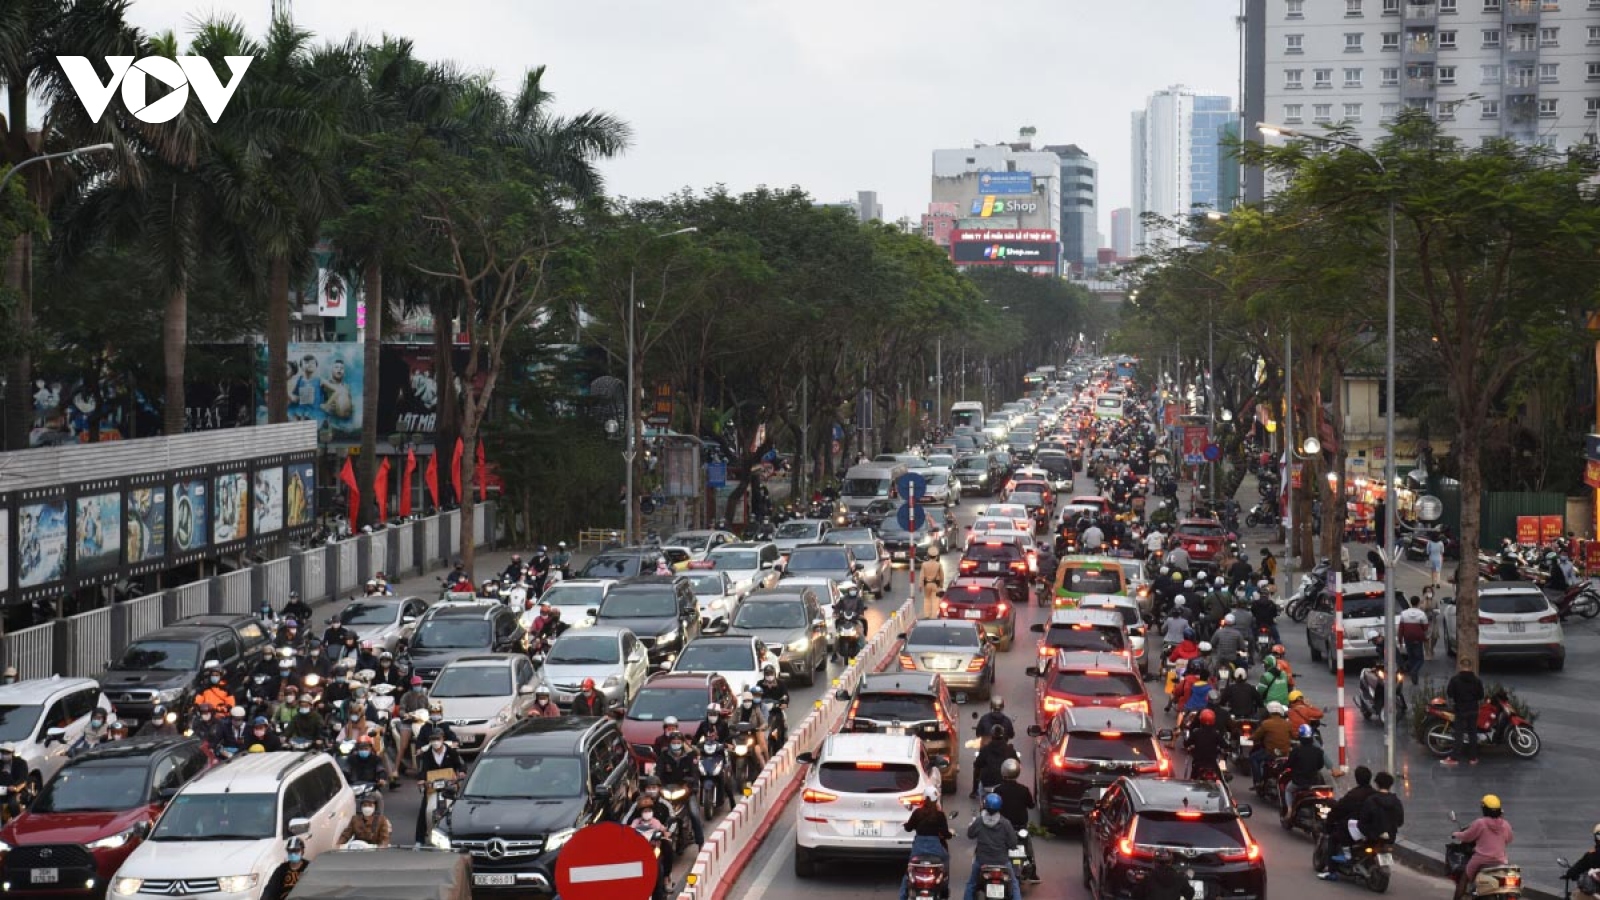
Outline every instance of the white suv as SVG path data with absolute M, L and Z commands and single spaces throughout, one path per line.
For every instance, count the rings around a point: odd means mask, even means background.
M 306 860 L 337 847 L 338 838 L 354 814 L 355 797 L 332 757 L 323 753 L 275 752 L 244 755 L 210 770 L 183 787 L 161 815 L 149 837 L 125 860 L 111 884 L 111 898 L 164 898 L 221 893 L 248 900 L 277 895 L 286 861 L 286 841 L 297 834 L 304 840 Z
M 802 753 L 797 759 L 808 766 L 797 817 L 794 871 L 801 878 L 813 876 L 817 862 L 829 859 L 906 859 L 914 836 L 902 827 L 911 810 L 922 804 L 925 791 L 939 792 L 945 759 L 929 756 L 920 738 L 912 735 L 845 733 L 828 736 L 818 754 Z
M 49 781 L 66 762 L 70 748 L 83 735 L 93 711 L 97 709 L 107 712 L 109 720 L 113 708 L 94 679 L 56 677 L 21 681 L 0 688 L 0 744 L 11 744 L 17 756 L 26 762 L 37 787 Z
M 446 716 L 460 742 L 460 753 L 464 756 L 475 755 L 490 741 L 522 717 L 540 680 L 528 658 L 520 654 L 506 653 L 465 656 L 448 663 L 441 671 L 430 690 L 430 699 L 441 701 Z
M 1564 630 L 1557 610 L 1538 586 L 1528 582 L 1480 582 L 1478 603 L 1479 645 L 1480 658 L 1509 657 L 1543 659 L 1551 670 L 1560 671 L 1565 665 Z M 1457 648 L 1457 607 L 1453 598 L 1445 598 L 1441 614 L 1447 650 L 1454 656 Z

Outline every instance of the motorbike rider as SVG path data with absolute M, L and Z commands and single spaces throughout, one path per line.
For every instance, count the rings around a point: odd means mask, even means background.
M 694 805 L 699 778 L 696 755 L 685 736 L 680 732 L 675 731 L 665 735 L 667 740 L 663 749 L 657 753 L 655 774 L 663 785 L 683 785 L 689 789 L 689 795 L 683 806 L 684 814 L 689 820 L 695 844 L 700 846 L 704 844 L 703 825 Z
M 138 729 L 137 736 L 159 736 L 174 737 L 180 734 L 174 715 L 169 721 L 169 712 L 166 706 L 158 704 L 152 710 L 151 717 Z
M 654 755 L 658 758 L 665 754 L 670 743 L 674 740 L 687 740 L 687 736 L 682 733 L 678 717 L 668 715 L 663 721 L 661 734 L 657 736 L 653 744 Z
M 765 718 L 753 691 L 744 691 L 739 698 L 739 705 L 735 713 L 734 725 L 750 725 L 754 730 L 754 752 L 758 768 L 764 768 L 767 761 L 767 727 Z
M 559 717 L 561 713 L 558 705 L 551 700 L 550 688 L 541 683 L 536 689 L 534 702 L 526 709 L 526 715 L 531 718 L 546 717 Z
M 323 701 L 331 708 L 347 703 L 353 692 L 353 685 L 351 679 L 351 674 L 354 667 L 354 661 L 342 658 L 335 667 L 332 679 L 327 683 L 323 693 Z
M 285 617 L 278 628 L 274 642 L 275 648 L 292 648 L 298 645 L 301 639 L 299 624 L 300 620 L 293 617 Z
M 1250 605 L 1252 618 L 1257 628 L 1266 628 L 1273 643 L 1278 643 L 1281 639 L 1276 621 L 1280 611 L 1275 601 L 1266 592 L 1258 590 L 1255 598 Z
M 1507 848 L 1514 840 L 1512 826 L 1503 816 L 1503 808 L 1499 797 L 1492 794 L 1485 794 L 1481 801 L 1482 816 L 1471 823 L 1467 828 L 1452 834 L 1453 841 L 1473 844 L 1473 853 L 1462 873 L 1456 887 L 1455 900 L 1461 900 L 1469 893 L 1478 872 L 1485 867 L 1508 864 Z
M 1015 759 L 1005 761 L 1001 766 L 1002 782 L 993 792 L 1001 798 L 1001 814 L 1018 832 L 1025 832 L 1029 829 L 1031 811 L 1037 805 L 1031 789 L 1020 782 L 1021 764 Z M 1033 861 L 1033 850 L 1030 838 L 1020 838 L 1029 860 Z M 1030 881 L 1036 882 L 1040 880 L 1035 873 Z
M 1236 584 L 1246 583 L 1252 580 L 1254 571 L 1246 555 L 1241 552 L 1227 570 L 1226 576 L 1231 583 Z
M 714 702 L 707 705 L 705 717 L 698 727 L 693 737 L 694 743 L 698 746 L 703 745 L 708 738 L 727 746 L 731 745 L 732 737 L 732 730 L 720 706 Z
M 1269 701 L 1266 705 L 1267 715 L 1256 728 L 1253 734 L 1254 747 L 1251 752 L 1250 757 L 1254 781 L 1259 786 L 1264 779 L 1267 759 L 1285 757 L 1293 748 L 1295 731 L 1288 723 L 1286 705 Z
M 557 550 L 551 559 L 551 567 L 562 574 L 563 579 L 571 578 L 571 568 L 572 556 L 565 541 L 560 541 L 557 545 Z
M 978 881 L 982 866 L 1003 867 L 1009 874 L 1009 900 L 1020 900 L 1018 880 L 1010 860 L 1010 851 L 1019 844 L 1017 829 L 1001 815 L 1002 800 L 998 794 L 990 794 L 984 797 L 982 813 L 973 819 L 967 830 L 967 838 L 975 840 L 974 856 L 965 896 L 969 900 L 973 900 L 977 895 Z
M 338 841 L 341 846 L 355 840 L 363 842 L 377 848 L 383 848 L 389 845 L 392 832 L 392 826 L 389 820 L 378 812 L 376 796 L 368 796 L 361 799 L 357 812 L 343 830 Z
M 582 683 L 581 690 L 574 698 L 571 704 L 571 714 L 579 716 L 601 716 L 605 714 L 609 706 L 606 696 L 596 688 L 596 684 L 593 678 L 585 678 Z
M 865 645 L 866 632 L 865 605 L 859 587 L 850 581 L 841 591 L 840 599 L 834 606 L 834 616 L 836 620 L 846 619 L 857 621 L 861 632 L 859 640 L 861 645 Z M 830 652 L 830 658 L 836 661 L 839 659 L 837 639 Z
M 1263 658 L 1263 671 L 1256 688 L 1264 701 L 1282 703 L 1287 709 L 1290 688 L 1289 677 L 1277 666 L 1277 657 L 1270 654 Z
M 551 561 L 548 554 L 548 548 L 544 545 L 539 545 L 533 558 L 528 567 L 529 574 L 532 580 L 535 592 L 542 593 L 548 584 L 548 578 L 551 566 Z
M 219 743 L 214 745 L 236 752 L 247 748 L 254 742 L 245 708 L 235 705 L 229 712 L 229 718 L 221 723 L 217 731 Z
M 1281 810 L 1286 813 L 1293 805 L 1294 795 L 1324 782 L 1323 771 L 1333 769 L 1323 750 L 1315 742 L 1315 735 L 1311 726 L 1302 726 L 1297 730 L 1298 742 L 1289 752 L 1286 768 L 1287 779 L 1281 798 Z
M 1195 890 L 1191 878 L 1176 867 L 1173 851 L 1167 847 L 1158 847 L 1154 852 L 1155 864 L 1142 881 L 1138 883 L 1134 892 L 1134 900 L 1195 900 Z
M 1402 800 L 1392 791 L 1395 781 L 1394 776 L 1387 772 L 1379 772 L 1374 780 L 1377 792 L 1364 802 L 1358 820 L 1358 828 L 1368 841 L 1394 842 L 1404 822 L 1404 809 Z
M 442 701 L 435 699 L 428 700 L 427 719 L 418 730 L 415 740 L 418 747 L 430 743 L 436 735 L 441 735 L 449 744 L 458 744 L 459 741 L 451 726 L 445 721 Z
M 1241 672 L 1227 682 L 1219 691 L 1221 701 L 1228 709 L 1231 715 L 1236 721 L 1253 720 L 1257 718 L 1261 710 L 1260 698 L 1255 689 L 1248 681 L 1246 675 Z
M 1600 868 L 1600 824 L 1596 824 L 1592 830 L 1593 846 L 1568 868 L 1563 876 L 1564 880 L 1575 882 L 1580 891 L 1592 896 L 1600 892 L 1600 886 L 1589 872 Z
M 16 755 L 14 746 L 10 744 L 0 745 L 0 784 L 7 788 L 0 803 L 4 807 L 8 821 L 18 815 L 21 809 L 21 802 L 27 798 L 29 783 L 29 767 L 27 761 Z
M 329 649 L 330 653 L 335 652 L 333 648 L 341 647 L 349 640 L 357 640 L 358 636 L 344 625 L 336 616 L 330 616 L 325 621 L 325 628 L 321 638 L 324 647 Z
M 948 843 L 953 836 L 946 813 L 939 805 L 939 792 L 930 786 L 924 791 L 923 802 L 914 809 L 903 827 L 913 835 L 910 857 L 928 856 L 942 860 L 948 873 L 950 861 Z M 909 884 L 908 879 L 902 878 L 900 900 L 907 900 Z M 1600 845 L 1599 837 L 1596 845 Z
M 395 662 L 394 655 L 391 651 L 385 650 L 378 655 L 378 662 L 374 672 L 373 684 L 389 684 L 397 690 L 403 689 L 405 685 L 405 677 Z
M 938 548 L 930 548 L 926 559 L 923 563 L 918 576 L 923 589 L 923 597 L 922 618 L 927 619 L 937 618 L 939 610 L 938 606 L 940 593 L 944 590 L 945 584 L 944 570 L 939 558 Z
M 234 698 L 225 682 L 224 671 L 220 663 L 215 660 L 207 660 L 204 665 L 207 686 L 196 699 L 196 703 L 209 705 L 217 709 L 231 709 L 235 704 Z
M 1324 719 L 1324 711 L 1308 702 L 1301 691 L 1297 689 L 1291 691 L 1288 696 L 1288 720 L 1297 733 L 1302 725 L 1315 727 Z
M 372 737 L 364 736 L 356 741 L 355 748 L 348 760 L 347 779 L 353 784 L 369 783 L 375 785 L 382 785 L 390 781 L 390 774 L 382 754 L 376 750 Z
M 312 608 L 303 600 L 298 592 L 291 591 L 288 596 L 288 601 L 282 609 L 282 616 L 286 619 L 292 618 L 298 621 L 307 621 L 312 615 Z
M 438 728 L 428 735 L 419 739 L 425 746 L 418 752 L 417 766 L 419 775 L 424 776 L 417 781 L 419 787 L 425 791 L 433 790 L 426 779 L 427 774 L 443 770 L 454 772 L 454 780 L 457 785 L 465 778 L 466 766 L 457 750 L 446 742 L 446 728 Z M 424 802 L 419 806 L 416 827 L 416 844 L 425 845 L 429 821 L 430 803 Z
M 528 569 L 520 554 L 514 553 L 505 569 L 501 573 L 501 579 L 508 585 L 516 584 L 522 580 Z
M 1228 613 L 1221 618 L 1221 624 L 1213 633 L 1210 640 L 1214 649 L 1214 659 L 1219 663 L 1226 662 L 1230 663 L 1247 662 L 1249 646 L 1245 635 L 1236 626 L 1236 618 L 1234 614 Z
M 453 592 L 469 592 L 473 590 L 471 579 L 464 567 L 462 560 L 457 559 L 453 561 L 452 567 L 443 580 L 447 590 Z
M 1207 708 L 1200 711 L 1196 717 L 1195 722 L 1189 729 L 1184 743 L 1190 758 L 1189 778 L 1193 780 L 1212 778 L 1220 781 L 1222 777 L 1220 761 L 1224 751 L 1224 737 L 1217 723 L 1217 717 L 1214 710 Z
M 1353 822 L 1357 823 L 1364 804 L 1378 791 L 1372 785 L 1373 773 L 1367 766 L 1361 765 L 1352 770 L 1356 785 L 1336 801 L 1330 810 L 1324 825 L 1330 859 L 1341 862 L 1345 860 L 1344 849 L 1354 840 L 1349 827 Z M 1327 870 L 1318 870 L 1319 877 Z
M 984 792 L 990 791 L 1003 782 L 1003 765 L 1008 760 L 1016 760 L 1020 762 L 1020 756 L 1001 726 L 995 726 L 989 733 L 988 740 L 979 751 L 975 763 L 978 777 L 970 797 L 975 797 Z
M 428 706 L 428 699 L 423 678 L 414 674 L 408 681 L 408 690 L 400 697 L 398 702 L 399 714 L 397 721 L 399 734 L 398 741 L 398 768 L 403 772 L 407 770 L 414 737 L 414 724 L 417 712 L 426 710 Z
M 259 715 L 251 721 L 250 735 L 247 739 L 251 746 L 259 745 L 263 747 L 264 752 L 276 752 L 282 750 L 282 743 L 278 735 L 273 731 L 267 718 Z
M 322 740 L 328 729 L 325 720 L 307 698 L 302 697 L 295 708 L 296 713 L 284 729 L 285 739 L 301 738 L 316 741 Z
M 107 726 L 108 722 L 108 715 L 103 709 L 95 708 L 91 715 L 90 722 L 80 737 L 72 745 L 68 750 L 68 758 L 74 757 L 107 741 L 109 733 Z

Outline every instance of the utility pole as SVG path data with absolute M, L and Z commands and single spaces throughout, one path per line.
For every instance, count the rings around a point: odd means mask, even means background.
M 1293 474 L 1295 465 L 1296 447 L 1294 433 L 1292 333 L 1286 329 L 1285 340 L 1285 383 L 1284 392 L 1285 424 L 1284 455 L 1285 467 L 1284 478 L 1287 489 L 1287 497 L 1282 520 L 1288 524 L 1288 541 L 1285 559 L 1280 567 L 1284 574 L 1284 586 L 1281 597 L 1288 598 L 1293 584 L 1292 570 L 1298 547 L 1297 535 L 1299 523 L 1294 517 L 1294 501 L 1295 495 Z
M 1208 321 L 1208 366 L 1206 377 L 1208 421 L 1208 440 L 1214 443 L 1218 440 L 1215 431 L 1216 425 L 1214 379 L 1214 321 Z M 1214 508 L 1217 502 L 1216 461 L 1209 461 L 1210 494 L 1211 503 Z
M 935 425 L 942 423 L 943 410 L 942 397 L 942 337 L 936 339 L 936 405 L 933 420 Z
M 801 397 L 802 415 L 802 446 L 799 461 L 802 467 L 800 473 L 800 495 L 804 497 L 809 496 L 807 482 L 812 461 L 809 440 L 809 404 L 808 399 L 809 373 L 802 375 L 802 393 Z

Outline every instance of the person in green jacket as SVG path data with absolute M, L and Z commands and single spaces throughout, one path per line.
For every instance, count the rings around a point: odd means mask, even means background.
M 1278 667 L 1276 657 L 1270 655 L 1263 658 L 1264 670 L 1256 689 L 1261 696 L 1263 702 L 1278 702 L 1287 706 L 1290 687 L 1288 676 Z

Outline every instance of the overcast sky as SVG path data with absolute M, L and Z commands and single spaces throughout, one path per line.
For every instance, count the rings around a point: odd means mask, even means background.
M 411 37 L 425 58 L 446 59 L 492 71 L 509 91 L 532 65 L 547 64 L 546 82 L 562 112 L 603 109 L 632 123 L 636 140 L 625 156 L 604 166 L 612 194 L 655 197 L 683 187 L 802 186 L 821 201 L 853 199 L 857 190 L 877 190 L 887 218 L 918 215 L 927 208 L 932 149 L 1014 140 L 1019 126 L 1036 125 L 1039 143 L 1077 143 L 1100 163 L 1100 230 L 1108 231 L 1109 211 L 1130 202 L 1130 115 L 1151 91 L 1177 83 L 1237 97 L 1236 0 L 740 0 L 292 0 L 296 20 L 326 39 L 387 32 Z M 130 17 L 143 29 L 189 32 L 195 17 L 226 10 L 259 35 L 268 21 L 272 0 L 134 0 Z

